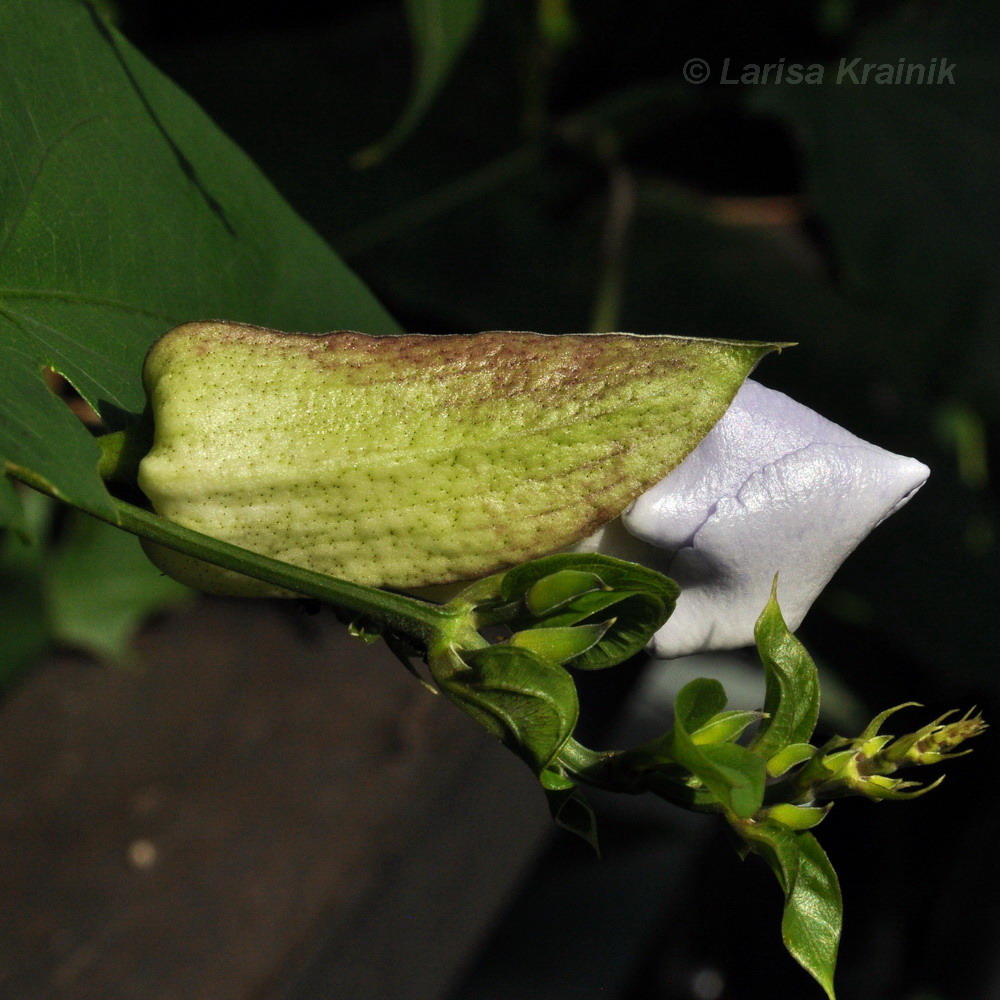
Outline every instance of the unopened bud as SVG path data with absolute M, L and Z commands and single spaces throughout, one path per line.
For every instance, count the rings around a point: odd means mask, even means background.
M 944 720 L 956 713 L 949 712 L 916 732 L 897 739 L 878 754 L 881 761 L 900 767 L 938 763 L 947 758 L 959 756 L 969 753 L 971 749 L 955 752 L 956 748 L 969 739 L 981 734 L 987 727 L 980 714 L 973 715 L 971 710 L 961 718 L 947 724 Z

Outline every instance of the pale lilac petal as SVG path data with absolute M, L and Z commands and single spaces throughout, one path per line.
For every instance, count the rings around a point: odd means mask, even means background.
M 709 650 L 733 648 L 753 643 L 753 624 L 767 600 L 774 574 L 779 572 L 779 597 L 786 620 L 793 630 L 844 559 L 875 526 L 904 504 L 925 481 L 930 471 L 923 464 L 869 444 L 783 394 L 747 380 L 723 418 L 690 456 L 659 484 L 645 493 L 615 522 L 581 547 L 648 563 L 672 576 L 683 588 L 674 615 L 652 640 L 651 651 L 662 658 Z M 621 525 L 636 538 L 627 540 Z M 636 540 L 650 546 L 640 552 Z

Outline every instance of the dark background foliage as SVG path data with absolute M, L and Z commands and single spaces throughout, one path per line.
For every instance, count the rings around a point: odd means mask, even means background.
M 914 698 L 934 710 L 977 703 L 993 719 L 1000 704 L 996 492 L 990 476 L 1000 414 L 1000 321 L 996 245 L 1000 219 L 1000 143 L 995 98 L 1000 82 L 1000 13 L 969 3 L 772 2 L 748 6 L 578 0 L 569 4 L 487 0 L 477 33 L 426 117 L 406 142 L 367 170 L 354 166 L 356 154 L 388 131 L 408 98 L 412 56 L 403 9 L 395 2 L 285 3 L 244 9 L 178 0 L 122 0 L 113 10 L 126 36 L 198 101 L 364 280 L 405 328 L 428 333 L 520 328 L 548 332 L 611 329 L 797 341 L 800 346 L 766 362 L 758 376 L 870 440 L 926 461 L 934 475 L 916 500 L 861 547 L 834 580 L 800 632 L 808 646 L 871 710 Z M 847 923 L 839 980 L 843 997 L 963 1000 L 1000 994 L 994 943 L 1000 916 L 992 848 L 1000 832 L 990 781 L 1000 760 L 989 735 L 934 795 L 906 806 L 844 805 L 821 832 L 845 888 Z M 813 987 L 783 954 L 778 940 L 779 896 L 763 867 L 740 866 L 721 836 L 711 838 L 678 889 L 665 885 L 654 948 L 621 939 L 617 951 L 630 997 L 762 996 L 803 996 Z M 836 62 L 845 55 L 877 62 L 949 60 L 956 84 L 836 86 L 831 68 L 823 86 L 724 86 L 718 76 L 727 57 L 733 74 L 746 63 Z M 608 856 L 656 835 L 638 818 L 605 837 Z M 708 60 L 713 78 L 701 87 L 683 82 L 682 67 L 693 56 Z M 700 993 L 696 971 L 710 965 L 722 972 L 725 993 Z M 560 864 L 572 867 L 577 847 L 559 842 Z

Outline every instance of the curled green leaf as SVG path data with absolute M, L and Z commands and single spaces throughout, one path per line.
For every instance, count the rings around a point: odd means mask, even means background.
M 528 649 L 504 644 L 460 653 L 452 649 L 432 653 L 429 660 L 432 675 L 443 693 L 525 761 L 540 776 L 550 765 L 573 732 L 580 711 L 574 682 L 566 670 L 543 659 Z
M 789 630 L 781 613 L 777 598 L 777 576 L 770 597 L 756 624 L 755 635 L 759 655 L 766 673 L 765 717 L 750 748 L 764 760 L 769 760 L 791 744 L 808 743 L 817 723 L 819 711 L 819 680 L 815 664 L 803 646 Z
M 482 0 L 406 0 L 406 10 L 417 64 L 412 92 L 407 106 L 393 127 L 381 140 L 358 153 L 355 158 L 355 166 L 368 167 L 379 162 L 409 136 L 424 116 L 447 79 L 453 66 L 473 36 L 481 14 Z
M 521 601 L 523 612 L 513 611 L 507 620 L 516 628 L 539 624 L 552 628 L 599 624 L 606 627 L 599 641 L 571 661 L 574 669 L 595 670 L 617 665 L 642 650 L 672 612 L 679 590 L 674 582 L 654 571 L 638 565 L 598 554 L 561 554 L 542 558 L 513 569 L 503 576 L 500 600 L 515 609 Z M 536 613 L 542 608 L 549 609 L 541 618 Z
M 699 679 L 689 683 L 678 693 L 675 704 L 671 751 L 674 759 L 693 774 L 712 793 L 724 808 L 739 817 L 752 817 L 761 807 L 766 776 L 763 761 L 744 747 L 729 742 L 700 746 L 692 739 L 691 730 L 699 728 L 723 708 L 726 700 L 721 684 L 713 680 Z
M 765 813 L 768 818 L 785 826 L 794 831 L 802 831 L 810 829 L 819 824 L 826 816 L 832 807 L 832 803 L 822 806 L 803 806 L 787 803 L 779 803 L 767 809 Z
M 759 821 L 731 821 L 734 828 L 752 850 L 766 859 L 786 894 L 781 932 L 786 948 L 799 964 L 815 978 L 831 1000 L 836 1000 L 833 981 L 842 924 L 842 899 L 837 877 L 825 853 L 811 833 L 794 831 L 782 823 L 770 819 Z
M 571 779 L 551 769 L 546 769 L 540 776 L 553 820 L 562 828 L 578 836 L 587 842 L 600 858 L 600 852 L 595 814 L 576 783 Z
M 676 583 L 658 572 L 635 563 L 596 553 L 565 553 L 546 556 L 513 568 L 504 575 L 501 590 L 503 597 L 507 600 L 524 597 L 548 577 L 561 577 L 564 572 L 571 571 L 575 574 L 587 574 L 596 578 L 601 589 L 618 591 L 647 593 L 659 598 L 666 608 L 672 609 L 680 590 Z M 579 594 L 570 596 L 586 596 L 587 590 Z

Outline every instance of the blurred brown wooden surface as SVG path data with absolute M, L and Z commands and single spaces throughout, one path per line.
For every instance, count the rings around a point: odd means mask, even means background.
M 0 716 L 0 996 L 25 1000 L 223 1000 L 434 998 L 446 992 L 518 882 L 549 829 L 545 806 L 529 771 L 443 700 L 428 693 L 381 649 L 350 638 L 327 611 L 312 619 L 268 603 L 203 600 L 148 627 L 136 648 L 143 670 L 131 674 L 69 658 L 52 660 L 8 701 Z

